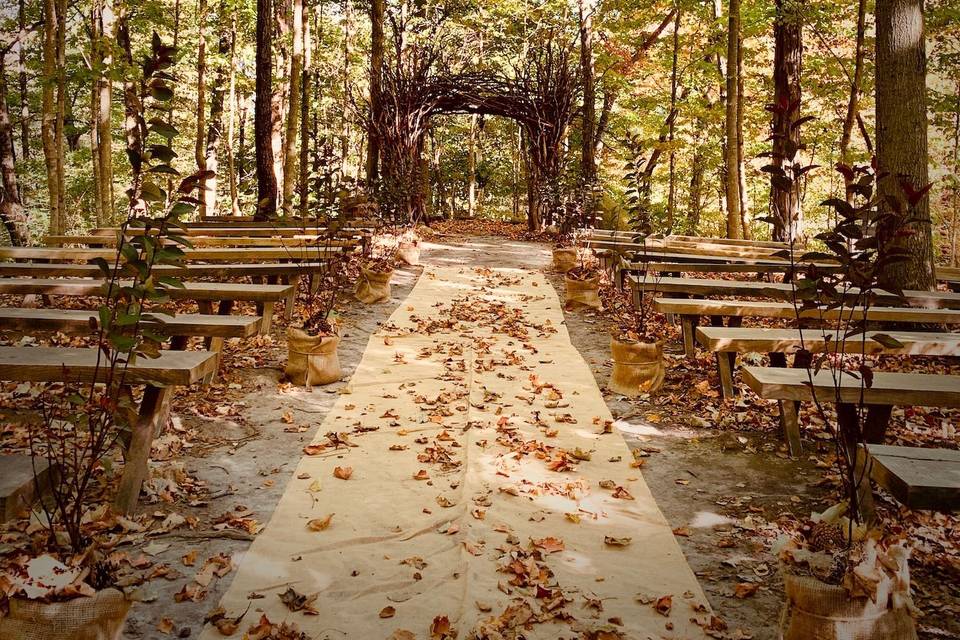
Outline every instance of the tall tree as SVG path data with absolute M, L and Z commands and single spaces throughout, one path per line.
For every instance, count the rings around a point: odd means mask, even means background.
M 226 146 L 225 146 L 227 157 L 231 210 L 231 215 L 240 215 L 238 191 L 237 167 L 233 148 L 236 133 L 236 127 L 238 106 L 237 85 L 236 79 L 237 73 L 236 28 L 236 17 L 235 12 L 231 12 L 229 82 L 228 97 L 229 109 Z
M 20 36 L 18 44 L 18 62 L 19 96 L 21 108 L 20 119 L 21 154 L 24 159 L 30 158 L 30 113 L 27 86 L 26 51 L 25 35 L 26 31 L 26 7 L 25 0 L 19 0 L 18 7 L 18 25 L 20 32 Z
M 299 187 L 299 201 L 300 217 L 307 218 L 309 214 L 309 176 L 310 119 L 310 86 L 312 67 L 312 53 L 310 8 L 308 3 L 304 8 L 303 31 L 303 61 L 300 102 L 301 111 L 300 118 L 299 175 L 298 183 Z
M 259 220 L 274 218 L 277 212 L 277 183 L 274 171 L 274 159 L 272 142 L 273 126 L 271 103 L 272 93 L 273 53 L 272 48 L 273 30 L 272 26 L 273 16 L 272 0 L 257 0 L 256 39 L 256 75 L 255 90 L 256 96 L 254 120 L 254 134 L 256 153 L 256 162 L 257 190 L 258 198 L 255 218 Z
M 369 98 L 370 102 L 370 122 L 376 121 L 379 117 L 379 112 L 381 108 L 381 77 L 384 60 L 384 34 L 385 0 L 370 0 L 371 41 Z M 378 181 L 379 169 L 380 142 L 374 132 L 374 128 L 370 127 L 367 133 L 367 149 L 366 180 L 368 188 L 374 189 Z
M 738 34 L 737 53 L 737 84 L 736 135 L 738 192 L 740 197 L 740 222 L 743 239 L 751 239 L 752 235 L 749 224 L 750 212 L 751 208 L 746 178 L 746 166 L 744 148 L 744 128 L 743 123 L 745 110 L 744 105 L 744 74 L 743 59 L 744 55 L 743 36 L 742 32 Z
M 98 219 L 98 225 L 108 224 L 112 220 L 114 203 L 112 149 L 112 74 L 113 56 L 112 49 L 114 16 L 112 0 L 94 0 L 91 15 L 91 62 L 94 78 L 91 97 L 91 115 L 90 132 L 96 177 L 95 184 Z
M 581 179 L 583 184 L 584 224 L 593 225 L 594 193 L 596 185 L 596 144 L 595 140 L 596 128 L 596 87 L 593 56 L 593 16 L 596 4 L 594 0 L 578 0 L 580 47 L 580 60 L 583 95 L 581 145 Z
M 223 117 L 225 97 L 225 85 L 227 81 L 227 62 L 231 46 L 231 23 L 227 21 L 221 9 L 218 18 L 219 35 L 217 52 L 215 81 L 210 88 L 210 106 L 206 137 L 204 167 L 209 173 L 205 180 L 202 198 L 202 208 L 206 216 L 216 216 L 218 185 L 220 173 L 218 152 L 223 135 Z
M 669 178 L 667 212 L 667 233 L 672 233 L 675 222 L 676 188 L 676 156 L 674 144 L 677 117 L 671 117 L 669 124 L 668 134 L 669 150 Z M 676 113 L 677 109 L 679 38 L 681 14 L 678 8 L 676 13 L 672 41 L 671 72 L 671 100 L 670 113 Z
M 928 185 L 928 165 L 926 91 L 926 61 L 923 0 L 877 0 L 875 10 L 876 34 L 876 144 L 878 169 L 881 175 L 879 190 L 881 213 L 891 215 L 894 223 L 881 225 L 878 231 L 882 246 L 888 242 L 909 252 L 912 260 L 887 263 L 882 274 L 881 286 L 908 289 L 933 289 L 935 277 Z M 906 220 L 908 233 L 897 233 L 897 226 Z M 906 198 L 909 205 L 901 209 L 892 203 Z
M 725 160 L 725 185 L 727 216 L 726 232 L 729 238 L 742 238 L 742 226 L 740 208 L 740 191 L 738 149 L 738 84 L 738 68 L 740 21 L 740 0 L 728 0 L 728 23 L 726 77 L 726 115 L 724 156 Z
M 49 234 L 64 234 L 66 223 L 64 173 L 65 167 L 65 149 L 66 77 L 65 35 L 66 29 L 66 0 L 43 0 L 43 65 L 41 138 L 46 166 L 49 209 Z
M 304 51 L 303 43 L 304 0 L 293 0 L 291 21 L 292 25 L 292 38 L 289 88 L 284 141 L 284 158 L 282 207 L 285 216 L 293 213 L 293 197 L 298 176 L 298 149 L 297 145 L 298 125 L 301 108 L 301 88 Z
M 800 116 L 801 95 L 802 41 L 802 18 L 799 4 L 794 0 L 776 0 L 776 15 L 774 23 L 774 66 L 773 75 L 774 85 L 772 135 L 772 166 L 783 167 L 785 160 L 793 157 L 800 142 L 798 128 L 794 126 Z M 771 199 L 774 223 L 772 237 L 779 241 L 800 241 L 802 234 L 802 214 L 800 204 L 800 181 L 794 179 L 789 190 L 771 186 Z
M 850 86 L 848 102 L 839 147 L 839 156 L 842 163 L 850 164 L 849 148 L 851 140 L 853 128 L 856 122 L 859 111 L 859 105 L 863 76 L 865 52 L 865 24 L 867 9 L 867 0 L 858 0 L 858 4 L 853 75 L 850 79 Z
M 206 29 L 208 18 L 208 9 L 207 0 L 197 0 L 197 31 L 198 37 L 197 60 L 196 113 L 195 158 L 198 172 L 205 176 L 206 162 L 206 95 L 207 91 L 206 70 Z M 201 203 L 199 209 L 199 214 L 201 218 L 211 215 L 206 208 L 209 200 L 207 192 L 210 188 L 209 179 L 205 177 L 200 182 Z
M 0 51 L 0 219 L 9 236 L 12 246 L 22 246 L 28 243 L 25 212 L 22 204 L 14 160 L 14 137 L 13 126 L 8 109 L 6 72 L 5 65 L 6 51 Z

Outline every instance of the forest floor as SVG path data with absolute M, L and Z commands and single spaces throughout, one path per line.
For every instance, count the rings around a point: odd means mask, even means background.
M 391 302 L 368 306 L 344 299 L 340 314 L 343 338 L 339 350 L 345 381 L 308 392 L 283 381 L 285 323 L 279 318 L 272 336 L 250 342 L 228 341 L 222 376 L 212 387 L 178 393 L 173 430 L 158 441 L 144 514 L 135 522 L 117 524 L 118 551 L 135 567 L 156 577 L 142 586 L 143 603 L 134 604 L 123 638 L 195 637 L 234 577 L 226 567 L 238 567 L 253 537 L 271 517 L 300 457 L 357 366 L 370 334 L 400 305 L 419 277 L 420 267 L 405 267 L 395 272 Z M 667 346 L 667 382 L 661 393 L 631 401 L 605 392 L 610 367 L 608 318 L 601 313 L 578 311 L 564 314 L 571 341 L 587 361 L 627 444 L 643 456 L 642 476 L 672 527 L 715 612 L 727 622 L 729 637 L 774 639 L 783 595 L 772 545 L 786 530 L 835 501 L 828 469 L 829 443 L 814 427 L 806 435 L 807 456 L 791 461 L 777 431 L 776 406 L 745 393 L 726 403 L 719 398 L 715 367 L 706 354 L 687 362 L 675 340 Z M 924 613 L 918 623 L 921 639 L 960 638 L 960 529 L 952 516 L 903 510 L 897 526 L 919 546 L 912 565 L 917 604 Z M 423 261 L 437 266 L 476 265 L 544 269 L 563 300 L 563 277 L 549 270 L 550 245 L 499 237 L 463 235 L 448 227 L 424 243 Z M 23 439 L 22 417 L 33 401 L 28 389 L 7 384 L 0 410 L 5 429 L 0 435 L 0 449 L 16 449 Z M 958 447 L 956 432 L 942 425 L 956 422 L 956 412 L 925 421 L 918 437 L 908 426 L 916 414 L 896 411 L 894 438 L 914 442 L 939 433 L 936 445 Z M 161 522 L 172 512 L 187 518 L 186 526 L 164 531 Z M 886 499 L 880 505 L 888 516 L 897 508 Z M 59 336 L 52 341 L 67 345 L 70 340 Z

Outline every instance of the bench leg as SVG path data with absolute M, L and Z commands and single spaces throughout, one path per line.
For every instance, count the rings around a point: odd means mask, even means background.
M 267 335 L 270 333 L 274 308 L 274 302 L 264 302 L 263 308 L 261 330 L 261 335 Z
M 857 490 L 857 504 L 862 522 L 869 526 L 875 522 L 876 514 L 871 479 L 873 461 L 865 447 L 860 447 L 857 454 L 854 471 L 854 480 Z
M 695 322 L 695 317 L 688 315 L 681 315 L 681 324 L 685 356 L 690 359 L 694 358 L 696 354 L 695 345 L 695 336 L 694 332 Z
M 726 399 L 733 398 L 735 394 L 733 384 L 733 365 L 735 360 L 736 354 L 732 352 L 716 352 L 715 356 L 718 368 L 722 395 Z
M 300 276 L 296 274 L 292 274 L 284 277 L 285 284 L 293 285 L 293 290 L 289 296 L 285 299 L 284 308 L 284 319 L 288 322 L 292 320 L 296 303 L 298 289 L 299 287 Z
M 871 405 L 868 407 L 863 436 L 865 441 L 870 444 L 883 444 L 890 419 L 893 407 L 889 405 Z
M 170 350 L 181 351 L 186 350 L 188 344 L 189 336 L 172 336 L 170 342 Z
M 213 313 L 212 301 L 208 300 L 197 300 L 198 309 L 199 313 L 208 315 L 212 315 Z
M 802 451 L 797 404 L 793 401 L 779 401 L 781 423 L 788 446 L 789 454 L 793 457 L 798 457 Z
M 151 447 L 156 432 L 165 418 L 169 409 L 169 401 L 172 394 L 172 388 L 147 386 L 141 404 L 137 422 L 133 427 L 130 443 L 125 456 L 124 468 L 114 503 L 115 508 L 121 513 L 131 515 L 135 509 L 141 487 L 146 478 Z
M 222 353 L 224 345 L 224 337 L 212 336 L 205 339 L 205 348 L 209 351 L 217 354 L 217 366 L 211 373 L 204 377 L 202 383 L 205 385 L 209 385 L 215 380 L 218 373 L 222 358 Z

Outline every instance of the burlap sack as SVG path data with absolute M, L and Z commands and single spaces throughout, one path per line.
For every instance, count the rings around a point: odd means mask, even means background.
M 305 385 L 309 387 L 316 385 L 323 385 L 338 381 L 343 377 L 337 351 L 340 336 L 312 336 L 297 327 L 287 327 L 288 358 L 285 370 L 286 377 L 296 385 Z
M 785 640 L 916 640 L 917 636 L 913 619 L 906 608 L 892 609 L 888 607 L 888 593 L 879 593 L 876 602 L 867 597 L 851 598 L 845 588 L 825 583 L 812 577 L 794 575 L 783 571 L 786 600 L 780 622 L 780 639 Z
M 611 350 L 613 366 L 608 387 L 613 392 L 630 397 L 635 397 L 643 393 L 655 392 L 662 386 L 665 378 L 665 369 L 662 349 L 663 343 L 624 342 L 611 337 Z
M 573 247 L 567 247 L 565 248 L 555 248 L 552 253 L 553 257 L 553 263 L 554 269 L 561 273 L 565 273 L 571 270 L 577 266 L 578 260 L 577 249 Z
M 356 285 L 355 292 L 355 297 L 362 302 L 369 304 L 390 300 L 391 295 L 390 281 L 393 271 L 383 272 L 377 272 L 361 267 L 361 273 Z
M 582 306 L 599 310 L 603 307 L 599 295 L 599 285 L 600 275 L 595 276 L 582 280 L 574 279 L 569 277 L 565 277 L 566 291 L 565 308 L 569 310 Z
M 91 597 L 82 597 L 63 602 L 46 603 L 18 598 L 11 599 L 9 615 L 0 619 L 0 640 L 115 640 L 120 637 L 131 603 L 122 592 L 115 589 L 106 589 Z
M 419 242 L 408 242 L 400 242 L 397 252 L 397 257 L 404 263 L 413 266 L 420 265 L 420 254 L 421 250 Z

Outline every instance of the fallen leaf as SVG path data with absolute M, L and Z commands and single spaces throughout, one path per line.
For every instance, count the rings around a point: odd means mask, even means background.
M 666 595 L 658 598 L 654 605 L 654 609 L 663 616 L 669 616 L 672 606 L 672 595 Z
M 326 530 L 330 525 L 334 514 L 331 513 L 322 518 L 311 519 L 307 524 L 307 528 L 312 531 L 317 532 Z
M 333 472 L 333 476 L 339 479 L 344 480 L 348 480 L 352 475 L 353 471 L 352 467 L 344 467 L 336 466 Z
M 757 583 L 752 583 L 742 582 L 735 585 L 734 590 L 734 595 L 736 598 L 743 599 L 753 596 L 758 590 L 761 584 Z
M 396 611 L 394 607 L 390 606 L 385 606 L 379 613 L 379 617 L 383 619 L 390 618 L 394 617 Z
M 625 546 L 629 545 L 632 541 L 632 537 L 619 537 L 605 536 L 604 539 L 605 544 L 612 546 Z

